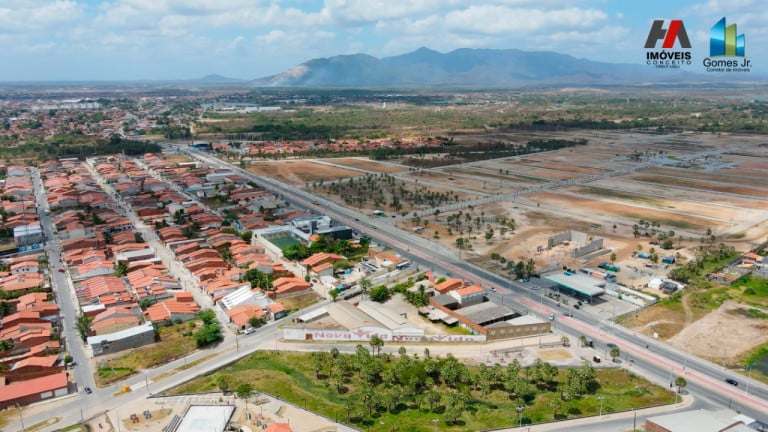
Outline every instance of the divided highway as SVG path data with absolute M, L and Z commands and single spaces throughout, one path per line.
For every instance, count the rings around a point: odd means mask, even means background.
M 273 179 L 259 176 L 204 153 L 179 147 L 181 151 L 212 166 L 231 169 L 299 206 L 313 209 L 366 234 L 378 242 L 393 248 L 419 265 L 438 270 L 446 274 L 452 274 L 488 287 L 496 287 L 497 293 L 488 293 L 492 299 L 519 310 L 525 310 L 545 316 L 553 313 L 557 315 L 558 326 L 562 331 L 575 336 L 583 335 L 599 341 L 616 343 L 624 353 L 631 357 L 636 368 L 650 373 L 649 378 L 663 385 L 678 376 L 684 376 L 689 384 L 685 389 L 695 395 L 706 396 L 723 407 L 738 408 L 741 412 L 759 419 L 768 419 L 768 385 L 727 370 L 720 366 L 680 351 L 668 345 L 609 322 L 599 319 L 584 311 L 578 310 L 571 311 L 575 317 L 562 316 L 548 305 L 529 301 L 531 291 L 525 286 L 462 261 L 451 251 L 438 244 L 411 234 L 391 225 L 383 219 L 374 219 Z M 738 387 L 726 383 L 725 378 L 732 378 L 740 382 Z M 321 201 L 319 206 L 312 203 L 317 200 Z

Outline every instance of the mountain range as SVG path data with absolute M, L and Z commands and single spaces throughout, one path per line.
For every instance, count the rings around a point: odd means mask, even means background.
M 425 87 L 518 87 L 534 85 L 616 85 L 637 84 L 649 81 L 669 80 L 680 82 L 688 73 L 679 70 L 673 75 L 642 65 L 598 62 L 549 51 L 532 52 L 513 49 L 458 49 L 444 54 L 427 48 L 420 48 L 410 53 L 390 57 L 378 58 L 365 54 L 342 55 L 310 60 L 279 74 L 256 79 L 250 83 L 257 87 Z

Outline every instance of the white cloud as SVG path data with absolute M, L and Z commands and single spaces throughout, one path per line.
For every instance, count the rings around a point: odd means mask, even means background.
M 513 9 L 500 6 L 473 6 L 464 10 L 451 12 L 446 15 L 445 20 L 446 25 L 450 30 L 474 32 L 483 34 L 516 33 L 536 31 L 545 28 L 563 27 L 572 28 L 576 27 L 589 28 L 608 17 L 604 12 L 594 9 L 582 9 L 574 8 L 555 10 L 525 9 Z
M 469 3 L 465 0 L 326 0 L 324 9 L 329 17 L 337 24 L 344 26 L 350 25 L 354 26 L 377 23 L 378 21 L 410 17 L 416 17 L 433 14 L 439 14 L 442 10 L 451 9 L 456 6 Z
M 30 0 L 28 1 L 16 1 L 4 2 L 0 7 L 0 32 L 40 32 L 58 26 L 70 25 L 78 21 L 82 16 L 83 7 L 73 0 Z

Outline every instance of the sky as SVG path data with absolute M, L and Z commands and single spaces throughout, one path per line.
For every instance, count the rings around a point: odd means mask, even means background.
M 197 0 L 0 0 L 0 81 L 179 80 L 199 78 L 212 73 L 240 79 L 252 79 L 279 73 L 313 58 L 359 53 L 382 57 L 403 54 L 424 46 L 444 53 L 459 48 L 520 49 L 530 51 L 553 51 L 598 61 L 645 64 L 644 45 L 653 19 L 682 19 L 693 47 L 694 69 L 701 69 L 701 60 L 709 54 L 709 28 L 722 17 L 746 35 L 746 55 L 752 62 L 754 73 L 768 73 L 768 6 L 761 0 L 662 1 L 658 0 Z

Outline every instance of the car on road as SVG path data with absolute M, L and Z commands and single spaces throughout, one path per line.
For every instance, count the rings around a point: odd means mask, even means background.
M 249 327 L 244 330 L 244 334 L 246 334 L 246 335 L 254 333 L 257 330 L 253 327 Z
M 57 271 L 61 273 L 65 273 L 65 270 L 63 268 L 59 268 Z
M 574 304 L 574 308 L 576 309 L 580 309 L 580 306 L 578 304 Z
M 608 349 L 612 349 L 611 350 L 615 348 L 619 348 L 618 347 L 616 344 L 612 343 L 607 343 L 607 345 Z
M 534 285 L 530 288 L 533 290 L 539 290 L 539 286 L 535 285 Z
M 725 382 L 734 386 L 738 386 L 738 382 L 734 379 L 730 378 L 726 378 L 725 381 Z
M 92 389 L 91 388 L 86 386 L 85 388 L 84 386 L 84 391 L 86 394 L 90 394 L 92 393 Z
M 563 316 L 568 317 L 573 317 L 573 314 L 569 312 L 565 313 L 564 312 Z
M 493 287 L 489 287 L 489 290 L 493 292 L 496 292 L 496 289 Z

